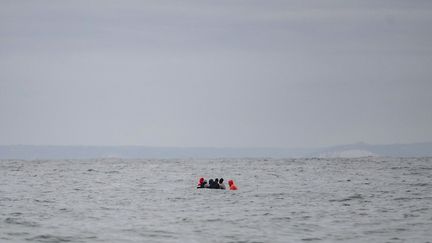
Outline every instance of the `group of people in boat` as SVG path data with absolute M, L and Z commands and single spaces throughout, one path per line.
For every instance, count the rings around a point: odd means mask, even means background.
M 218 178 L 213 179 L 209 179 L 209 181 L 205 180 L 202 176 L 202 178 L 200 178 L 198 183 L 197 188 L 219 189 L 223 189 L 223 190 L 227 189 L 224 183 L 224 179 L 222 178 L 218 179 Z M 228 180 L 229 190 L 237 190 L 237 186 L 235 185 L 233 180 Z

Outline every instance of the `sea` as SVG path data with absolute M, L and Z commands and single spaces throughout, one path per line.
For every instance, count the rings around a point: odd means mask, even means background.
M 77 160 L 0 160 L 0 242 L 245 242 L 432 242 L 432 158 L 391 158 L 365 157 L 361 158 L 324 158 L 280 159 L 262 158 L 222 159 L 120 159 L 116 158 Z M 238 191 L 207 189 L 196 189 L 199 177 L 208 179 L 216 178 L 233 179 L 238 187 Z

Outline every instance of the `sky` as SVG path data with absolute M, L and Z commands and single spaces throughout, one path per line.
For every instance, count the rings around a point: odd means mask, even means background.
M 80 1 L 26 1 L 0 0 L 0 144 L 61 145 L 128 145 L 194 147 L 312 147 L 361 142 L 376 144 L 432 141 L 432 1 L 369 0 L 287 1 L 200 0 L 194 1 L 114 1 L 110 0 Z

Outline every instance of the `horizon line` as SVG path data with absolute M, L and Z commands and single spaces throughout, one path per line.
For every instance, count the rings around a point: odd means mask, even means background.
M 154 145 L 93 145 L 88 145 L 84 144 L 76 145 L 58 144 L 60 145 L 46 144 L 0 144 L 0 146 L 5 147 L 19 146 L 40 147 L 135 147 L 158 148 L 167 148 L 190 149 L 299 149 L 318 148 L 337 147 L 339 146 L 356 145 L 383 146 L 388 145 L 402 145 L 421 144 L 425 144 L 432 143 L 432 140 L 428 141 L 414 142 L 407 142 L 385 143 L 377 143 L 357 142 L 341 144 L 327 145 L 303 147 L 293 147 L 271 146 L 178 146 L 166 145 L 168 146 Z

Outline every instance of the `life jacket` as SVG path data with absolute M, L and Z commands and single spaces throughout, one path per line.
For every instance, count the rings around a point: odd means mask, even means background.
M 228 183 L 231 191 L 232 190 L 237 190 L 238 189 L 236 185 L 235 185 L 233 180 L 229 180 Z

